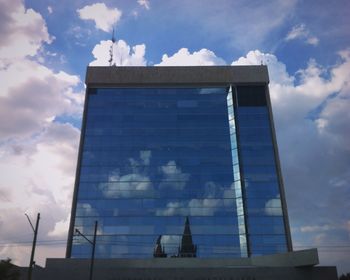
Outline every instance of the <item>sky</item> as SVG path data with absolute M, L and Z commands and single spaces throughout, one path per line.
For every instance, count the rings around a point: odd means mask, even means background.
M 37 212 L 41 213 L 36 260 L 37 264 L 44 265 L 47 257 L 64 257 L 74 182 L 84 98 L 84 79 L 87 65 L 108 65 L 111 36 L 114 27 L 116 40 L 113 50 L 113 62 L 118 66 L 141 65 L 145 66 L 166 65 L 267 65 L 270 77 L 270 93 L 285 187 L 294 250 L 318 247 L 321 265 L 336 265 L 339 273 L 350 272 L 350 27 L 350 2 L 346 0 L 270 0 L 266 1 L 228 0 L 119 0 L 111 1 L 60 0 L 0 0 L 0 235 L 0 258 L 11 257 L 16 264 L 28 266 L 33 233 L 24 214 L 27 213 L 34 222 Z

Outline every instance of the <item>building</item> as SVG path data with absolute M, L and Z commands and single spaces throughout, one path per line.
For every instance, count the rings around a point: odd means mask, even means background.
M 88 67 L 86 80 L 87 88 L 67 250 L 67 259 L 47 259 L 45 268 L 33 267 L 33 280 L 55 279 L 76 280 L 86 279 L 135 280 L 264 280 L 291 279 L 295 280 L 324 279 L 330 280 L 337 279 L 336 267 L 314 267 L 319 263 L 316 249 L 293 252 L 268 90 L 268 75 L 266 66 L 174 67 Z M 27 279 L 27 268 L 18 268 L 20 279 Z
M 201 66 L 197 67 L 88 67 L 86 79 L 87 89 L 67 251 L 67 257 L 80 258 L 89 258 L 91 249 L 89 243 L 80 236 L 73 235 L 75 227 L 92 239 L 95 220 L 98 220 L 96 258 L 152 258 L 156 243 L 160 244 L 168 256 L 184 256 L 180 249 L 186 219 L 191 225 L 191 238 L 196 249 L 191 255 L 201 258 L 230 258 L 256 256 L 292 251 L 290 232 L 268 89 L 269 78 L 266 66 Z
M 34 266 L 32 280 L 81 280 L 85 279 L 134 280 L 277 280 L 282 279 L 305 280 L 337 280 L 336 267 L 320 267 L 316 249 L 292 252 L 292 247 L 268 89 L 268 75 L 266 66 L 176 67 L 112 67 L 88 67 L 86 81 L 87 87 L 67 252 L 67 258 L 47 259 L 45 267 Z M 28 268 L 19 267 L 20 280 L 27 279 Z

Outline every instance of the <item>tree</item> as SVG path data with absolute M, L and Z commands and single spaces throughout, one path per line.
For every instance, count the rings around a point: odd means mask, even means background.
M 339 280 L 350 280 L 350 273 L 346 273 L 348 274 L 342 274 L 339 278 Z
M 5 260 L 0 260 L 0 279 L 3 280 L 18 280 L 20 275 L 20 274 L 16 266 L 11 263 L 11 259 L 9 258 Z

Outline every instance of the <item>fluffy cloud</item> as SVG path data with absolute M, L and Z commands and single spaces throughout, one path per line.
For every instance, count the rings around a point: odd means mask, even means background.
M 141 7 L 142 5 L 145 9 L 149 10 L 150 8 L 150 1 L 148 0 L 137 0 L 137 2 Z
M 77 208 L 77 216 L 99 216 L 98 212 L 88 203 L 78 203 Z
M 187 173 L 183 173 L 180 167 L 178 167 L 175 161 L 169 161 L 166 165 L 162 166 L 159 168 L 163 178 L 159 185 L 160 190 L 161 189 L 166 189 L 183 190 L 186 185 L 191 175 Z
M 145 54 L 146 46 L 143 44 L 130 47 L 124 40 L 120 40 L 112 44 L 112 41 L 108 40 L 104 40 L 95 46 L 92 52 L 95 60 L 90 63 L 90 66 L 109 66 L 110 64 L 118 66 L 146 66 L 147 62 L 145 58 Z M 214 52 L 206 49 L 202 49 L 197 52 L 190 53 L 187 48 L 181 48 L 180 50 L 170 57 L 166 54 L 162 55 L 162 60 L 159 64 L 155 64 L 155 66 L 176 66 L 215 65 L 226 65 L 226 62 L 221 58 L 216 56 Z M 113 54 L 112 61 L 110 63 L 111 54 L 111 49 Z
M 337 95 L 325 101 L 324 106 L 316 121 L 318 129 L 323 136 L 331 138 L 334 142 L 335 146 L 338 146 L 350 153 L 350 130 L 348 128 L 350 117 L 350 84 L 347 80 L 350 75 L 350 50 L 339 52 L 339 54 L 343 62 L 331 70 L 332 83 L 326 83 L 326 88 L 334 91 Z M 340 188 L 350 182 L 343 179 L 339 181 L 343 182 L 340 185 L 337 179 L 331 183 Z
M 52 230 L 48 232 L 48 236 L 56 238 L 65 238 L 67 235 L 67 231 L 69 227 L 70 221 L 70 214 L 69 216 L 64 218 L 56 223 L 53 230 Z
M 288 74 L 286 69 L 286 65 L 279 61 L 278 61 L 277 57 L 272 54 L 268 54 L 263 53 L 258 50 L 250 51 L 245 57 L 241 57 L 237 60 L 231 63 L 234 65 L 256 65 L 267 64 L 270 78 L 271 82 L 276 83 L 287 86 L 291 86 L 293 84 L 294 78 Z
M 148 192 L 153 190 L 153 186 L 151 181 L 149 177 L 144 175 L 131 173 L 126 175 L 118 176 L 114 175 L 113 178 L 111 176 L 109 183 L 100 183 L 98 187 L 102 192 L 105 197 L 112 198 L 118 198 L 122 197 L 126 198 L 143 196 Z
M 85 6 L 82 8 L 77 10 L 78 13 L 80 18 L 84 20 L 92 20 L 95 22 L 95 26 L 96 28 L 104 31 L 107 32 L 111 31 L 114 25 L 120 20 L 122 13 L 121 11 L 116 8 L 109 8 L 103 3 L 96 3 L 94 4 Z
M 147 173 L 147 166 L 149 166 L 152 154 L 148 149 L 144 151 L 140 151 L 140 155 L 139 158 L 128 158 L 129 164 L 128 168 L 132 171 L 132 173 L 126 174 L 121 175 L 120 169 L 116 169 L 109 173 L 108 183 L 100 183 L 98 187 L 102 192 L 104 196 L 109 198 L 113 198 L 128 197 L 126 198 L 144 196 L 149 192 L 153 191 L 153 185 Z
M 216 56 L 215 53 L 207 49 L 202 49 L 196 52 L 190 53 L 187 48 L 181 48 L 178 52 L 169 57 L 167 54 L 163 54 L 161 63 L 154 65 L 157 66 L 181 66 L 210 65 L 224 65 L 227 63 L 221 58 Z
M 332 229 L 332 227 L 328 225 L 324 225 L 320 226 L 316 225 L 318 226 L 304 226 L 300 228 L 300 231 L 303 232 L 311 232 L 320 233 L 326 231 L 328 231 Z
M 175 255 L 178 253 L 178 247 L 181 242 L 181 235 L 162 235 L 161 238 L 161 244 L 165 249 L 165 250 L 168 255 L 168 256 Z
M 296 39 L 301 39 L 305 40 L 305 43 L 316 46 L 319 42 L 319 39 L 311 34 L 309 30 L 306 28 L 305 24 L 301 24 L 293 27 L 286 36 L 285 39 L 287 41 L 295 40 Z
M 41 47 L 43 43 L 50 43 L 52 39 L 49 35 L 45 21 L 40 14 L 31 9 L 27 9 L 26 10 L 21 0 L 16 0 L 12 1 L 0 1 L 0 32 L 1 36 L 0 47 L 0 69 L 13 61 L 29 56 L 34 56 Z
M 67 230 L 66 226 L 69 216 L 79 135 L 81 131 L 69 124 L 55 122 L 56 117 L 67 115 L 80 117 L 82 110 L 83 96 L 80 90 L 75 89 L 81 85 L 79 77 L 60 71 L 55 71 L 37 62 L 44 44 L 51 41 L 45 22 L 40 14 L 30 9 L 26 10 L 22 1 L 15 1 L 7 2 L 1 1 L 0 6 L 1 20 L 0 31 L 2 39 L 0 46 L 0 78 L 2 82 L 2 90 L 0 94 L 0 117 L 2 121 L 0 125 L 0 168 L 1 172 L 0 185 L 1 202 L 0 207 L 0 235 L 3 241 L 10 245 L 0 247 L 0 258 L 12 257 L 17 264 L 26 265 L 30 254 L 30 246 L 14 247 L 10 244 L 18 242 L 31 243 L 32 232 L 24 213 L 28 213 L 34 220 L 37 212 L 41 213 L 36 260 L 38 264 L 43 264 L 46 257 L 63 255 Z M 56 242 L 49 246 L 42 245 L 41 241 L 55 238 L 61 238 L 63 242 Z
M 233 207 L 234 200 L 212 199 L 204 198 L 206 199 L 192 199 L 188 201 L 184 201 L 178 202 L 174 201 L 167 203 L 166 207 L 162 209 L 157 209 L 156 214 L 158 216 L 171 216 L 175 215 L 188 216 L 213 216 L 217 210 L 224 206 L 229 207 Z
M 79 135 L 79 130 L 67 124 L 53 124 L 33 138 L 22 141 L 11 142 L 1 145 L 0 166 L 2 173 L 0 181 L 0 187 L 7 195 L 8 201 L 2 202 L 0 208 L 0 224 L 2 240 L 7 243 L 18 242 L 31 242 L 31 230 L 23 213 L 28 213 L 34 220 L 37 212 L 41 212 L 41 218 L 39 232 L 39 245 L 36 256 L 37 263 L 43 264 L 46 257 L 58 255 L 63 249 L 54 250 L 41 246 L 40 240 L 57 239 L 65 240 L 68 228 L 61 227 L 62 221 L 68 221 L 71 203 L 72 186 L 74 185 L 74 173 Z M 12 257 L 15 262 L 23 265 L 27 263 L 31 248 L 21 248 L 12 251 L 10 247 L 3 247 L 0 253 L 0 257 Z M 61 246 L 65 247 L 62 241 Z
M 275 198 L 267 201 L 265 205 L 265 214 L 271 216 L 281 216 L 282 214 L 282 209 L 281 202 L 280 198 Z
M 49 125 L 54 117 L 61 114 L 81 114 L 82 95 L 73 92 L 73 87 L 79 84 L 79 78 L 62 72 L 56 73 L 42 65 L 29 60 L 22 60 L 11 64 L 5 69 L 0 70 L 0 75 L 3 79 L 3 90 L 0 96 L 0 119 L 7 120 L 0 123 L 0 138 L 5 139 L 21 136 L 27 136 L 47 125 Z
M 95 60 L 90 63 L 90 66 L 109 66 L 110 64 L 118 66 L 146 66 L 145 53 L 146 46 L 143 44 L 131 47 L 123 40 L 116 41 L 113 45 L 111 40 L 104 40 L 97 44 L 94 48 L 92 52 Z M 113 55 L 112 61 L 110 63 L 110 52 L 112 49 Z

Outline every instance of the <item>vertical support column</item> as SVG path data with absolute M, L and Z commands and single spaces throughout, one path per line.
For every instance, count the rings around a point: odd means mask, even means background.
M 90 268 L 89 279 L 92 280 L 93 278 L 93 271 L 94 263 L 95 251 L 96 241 L 96 237 L 97 231 L 98 221 L 95 221 L 94 235 L 92 245 L 92 250 L 91 261 Z
M 242 174 L 242 170 L 240 162 L 239 147 L 239 140 L 237 136 L 238 130 L 235 113 L 235 106 L 233 102 L 237 98 L 233 99 L 233 91 L 232 86 L 230 86 L 227 97 L 228 114 L 230 131 L 231 147 L 234 182 L 235 197 L 237 212 L 238 224 L 241 253 L 241 257 L 250 257 L 251 255 L 249 240 L 247 221 L 247 216 L 245 202 L 245 195 L 243 178 Z

